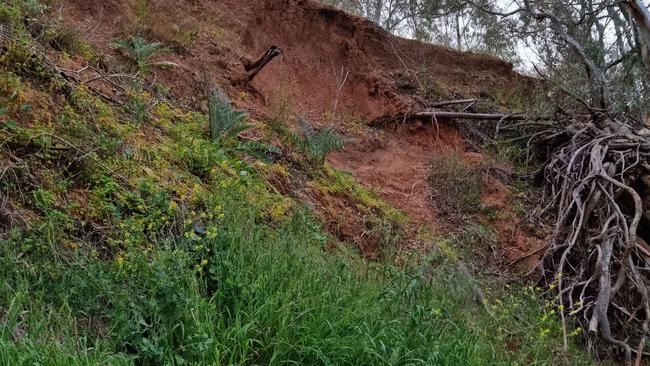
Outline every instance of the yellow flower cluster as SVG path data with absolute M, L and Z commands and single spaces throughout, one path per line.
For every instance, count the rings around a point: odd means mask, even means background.
M 195 265 L 195 269 L 198 270 L 200 270 L 208 264 L 208 260 L 206 259 L 202 259 L 199 263 Z

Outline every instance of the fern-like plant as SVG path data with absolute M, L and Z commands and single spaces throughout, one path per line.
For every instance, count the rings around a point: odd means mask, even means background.
M 315 130 L 307 121 L 302 118 L 299 118 L 299 122 L 303 135 L 300 143 L 306 154 L 308 160 L 312 163 L 320 165 L 324 163 L 326 157 L 332 152 L 344 146 L 346 142 L 343 136 L 339 134 L 333 126 L 327 126 L 319 130 Z
M 234 136 L 250 127 L 245 123 L 246 113 L 233 109 L 228 100 L 223 93 L 215 90 L 211 94 L 209 98 L 209 118 L 210 136 L 214 141 L 218 141 L 225 136 Z
M 162 43 L 158 42 L 149 42 L 143 38 L 138 36 L 133 36 L 127 39 L 115 39 L 110 43 L 110 47 L 123 51 L 129 60 L 137 69 L 140 73 L 145 73 L 153 66 L 164 68 L 168 68 L 178 66 L 174 63 L 169 61 L 151 61 L 151 58 L 155 56 L 166 52 L 166 49 L 162 47 Z

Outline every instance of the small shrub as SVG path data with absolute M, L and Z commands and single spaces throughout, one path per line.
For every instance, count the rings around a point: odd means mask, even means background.
M 481 169 L 469 167 L 464 163 L 458 154 L 454 153 L 435 160 L 430 165 L 429 183 L 432 196 L 441 214 L 448 214 L 455 215 L 476 212 L 480 205 L 481 187 Z
M 141 37 L 133 36 L 127 39 L 118 39 L 114 40 L 110 43 L 110 47 L 123 51 L 131 63 L 136 67 L 138 71 L 144 73 L 148 71 L 151 66 L 154 66 L 164 68 L 174 67 L 177 65 L 168 61 L 152 61 L 151 58 L 155 56 L 167 52 L 162 46 L 162 43 L 158 42 L 149 42 Z
M 345 140 L 343 136 L 339 134 L 333 126 L 328 126 L 320 130 L 315 130 L 307 121 L 302 118 L 298 118 L 302 132 L 302 136 L 299 140 L 299 143 L 305 152 L 308 160 L 312 163 L 322 165 L 324 162 L 328 154 L 344 146 Z
M 233 136 L 246 129 L 250 126 L 244 122 L 246 118 L 246 113 L 233 109 L 226 97 L 220 91 L 213 91 L 209 98 L 209 118 L 210 136 L 213 141 L 218 141 L 224 136 Z

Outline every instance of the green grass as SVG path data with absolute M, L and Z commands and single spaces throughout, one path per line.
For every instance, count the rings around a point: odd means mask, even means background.
M 344 253 L 329 254 L 322 251 L 323 235 L 308 213 L 298 210 L 277 228 L 257 223 L 255 206 L 243 207 L 237 204 L 243 198 L 229 193 L 224 196 L 225 217 L 217 238 L 189 240 L 176 238 L 156 245 L 153 251 L 129 250 L 117 260 L 107 261 L 85 255 L 58 260 L 54 255 L 37 258 L 19 258 L 18 240 L 2 242 L 2 262 L 1 307 L 6 315 L 0 345 L 0 363 L 8 365 L 29 364 L 285 364 L 378 365 L 387 364 L 457 365 L 514 364 L 535 360 L 539 364 L 556 364 L 555 356 L 548 352 L 549 340 L 535 337 L 540 330 L 534 329 L 528 348 L 509 355 L 492 330 L 507 333 L 509 327 L 486 314 L 474 301 L 472 280 L 450 263 L 434 268 L 424 265 L 405 269 L 369 264 Z M 13 329 L 24 329 L 25 337 L 14 342 L 10 334 Z M 523 333 L 522 323 L 507 317 L 514 324 L 509 331 Z M 532 307 L 520 306 L 533 317 L 537 315 Z

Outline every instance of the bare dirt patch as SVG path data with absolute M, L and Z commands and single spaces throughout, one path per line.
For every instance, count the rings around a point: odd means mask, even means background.
M 464 151 L 464 144 L 462 138 L 456 129 L 445 124 L 440 124 L 438 132 L 432 125 L 412 125 L 400 124 L 387 127 L 381 143 L 374 146 L 369 146 L 352 144 L 341 151 L 333 153 L 329 159 L 336 167 L 353 172 L 355 176 L 374 190 L 384 199 L 394 204 L 418 224 L 427 225 L 436 232 L 441 228 L 436 219 L 431 203 L 427 180 L 431 160 L 437 155 L 452 151 Z

